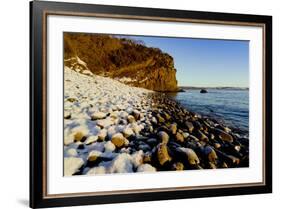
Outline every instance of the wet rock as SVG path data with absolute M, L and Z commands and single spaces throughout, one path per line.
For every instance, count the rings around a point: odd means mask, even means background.
M 203 129 L 203 128 L 202 124 L 198 121 L 193 121 L 193 126 L 194 124 L 195 129 L 202 131 Z
M 188 138 L 188 137 L 190 134 L 186 132 L 183 132 L 182 134 L 185 139 Z
M 157 147 L 157 157 L 159 164 L 163 166 L 165 164 L 168 162 L 170 162 L 172 159 L 169 154 L 167 145 L 165 144 L 167 143 L 160 143 Z
M 160 131 L 159 133 L 158 131 L 158 136 L 162 143 L 168 143 L 169 139 L 169 135 L 165 132 L 164 131 Z
M 145 153 L 143 157 L 143 162 L 146 163 L 151 163 L 152 159 L 152 154 L 150 153 Z
M 211 162 L 209 162 L 209 167 L 212 169 L 216 169 L 217 168 L 216 164 L 215 164 Z
M 144 152 L 150 151 L 151 149 L 151 147 L 147 144 L 142 144 L 137 147 Z
M 163 111 L 163 115 L 166 120 L 170 120 L 171 118 L 171 117 L 168 113 L 164 112 Z
M 204 149 L 204 153 L 208 160 L 210 162 L 214 164 L 216 164 L 216 162 L 218 158 L 216 153 L 212 147 L 208 146 L 207 145 Z
M 125 144 L 125 140 L 124 136 L 120 133 L 117 133 L 113 135 L 111 139 L 111 142 L 118 148 L 120 148 L 124 146 Z
M 184 166 L 183 163 L 179 162 L 177 162 L 172 165 L 172 170 L 181 171 L 179 170 L 184 170 Z
M 184 142 L 184 138 L 182 134 L 178 132 L 177 132 L 176 136 L 176 140 L 179 142 Z
M 156 116 L 158 120 L 159 123 L 164 123 L 165 121 L 165 120 L 160 114 L 156 114 L 158 115 Z
M 200 140 L 196 137 L 190 134 L 189 136 L 190 140 L 196 141 L 199 142 Z
M 156 118 L 154 117 L 153 116 L 151 120 L 152 124 L 157 125 L 157 123 L 158 123 Z
M 79 171 L 79 169 L 83 166 L 84 162 L 82 158 L 74 157 L 65 157 L 64 160 L 64 175 L 66 176 L 70 176 L 74 174 Z
M 229 159 L 231 159 L 232 163 L 232 164 L 237 165 L 240 163 L 240 159 L 231 155 L 228 155 Z
M 177 130 L 177 125 L 178 124 L 174 123 L 172 124 L 171 124 L 169 128 L 171 133 L 174 134 L 176 134 Z
M 208 137 L 203 133 L 200 131 L 198 131 L 197 134 L 198 134 L 198 138 L 202 141 L 207 142 L 209 141 Z
M 192 132 L 194 129 L 194 127 L 192 123 L 188 121 L 186 121 L 185 124 L 186 128 L 188 129 L 189 133 L 193 133 Z
M 221 165 L 222 168 L 228 168 L 228 166 L 224 161 Z
M 158 143 L 157 139 L 153 138 L 149 138 L 147 141 L 147 142 L 149 145 L 154 146 L 158 144 Z
M 215 135 L 211 133 L 209 137 L 209 139 L 214 140 L 215 139 Z
M 219 149 L 221 146 L 221 144 L 219 143 L 214 143 L 214 147 L 217 149 Z
M 182 148 L 177 148 L 179 151 L 185 154 L 187 162 L 191 165 L 196 165 L 200 163 L 200 161 L 196 153 L 192 149 L 188 148 L 180 147 Z
M 227 127 L 224 127 L 224 131 L 228 133 L 231 133 L 231 129 Z
M 241 146 L 237 145 L 233 148 L 238 152 L 242 151 L 241 150 Z
M 229 134 L 217 128 L 214 129 L 214 130 L 217 134 L 220 139 L 224 141 L 226 141 L 232 143 L 233 141 L 233 137 Z

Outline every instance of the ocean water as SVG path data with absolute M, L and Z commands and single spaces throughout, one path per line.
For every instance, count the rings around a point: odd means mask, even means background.
M 183 106 L 188 110 L 213 118 L 233 128 L 238 129 L 248 135 L 249 123 L 249 90 L 223 89 L 208 89 L 208 93 L 202 94 L 199 89 L 193 89 L 191 90 L 186 90 L 186 92 L 181 92 L 169 94 L 169 96 L 178 101 Z

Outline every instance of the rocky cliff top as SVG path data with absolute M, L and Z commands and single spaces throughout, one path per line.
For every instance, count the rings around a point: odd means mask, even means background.
M 97 75 L 113 78 L 121 82 L 132 86 L 141 87 L 156 91 L 178 91 L 176 76 L 176 70 L 174 67 L 173 57 L 157 48 L 148 47 L 142 42 L 124 38 L 120 38 L 108 35 L 103 35 L 79 33 L 64 33 L 64 55 L 65 65 L 70 67 L 83 68 L 86 66 L 87 70 Z

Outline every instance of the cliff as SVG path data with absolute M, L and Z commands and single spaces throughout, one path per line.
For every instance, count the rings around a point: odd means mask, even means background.
M 75 66 L 76 70 L 81 70 L 105 77 L 109 77 L 131 86 L 140 87 L 156 91 L 177 91 L 176 69 L 174 67 L 174 62 L 172 57 L 168 54 L 163 52 L 157 48 L 147 47 L 141 42 L 114 36 L 78 33 L 64 33 L 64 55 L 65 65 L 69 67 Z

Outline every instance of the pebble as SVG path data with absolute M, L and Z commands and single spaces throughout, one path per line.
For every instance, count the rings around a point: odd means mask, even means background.
M 192 123 L 188 121 L 186 121 L 185 124 L 187 128 L 189 130 L 189 134 L 190 132 L 191 134 L 194 129 L 194 127 Z
M 168 148 L 166 144 L 167 143 L 162 143 L 158 145 L 157 152 L 157 156 L 159 163 L 159 164 L 163 166 L 166 163 L 171 161 L 172 159 L 169 154 L 168 152 Z
M 184 138 L 182 134 L 178 132 L 177 132 L 176 136 L 176 140 L 179 142 L 184 142 Z
M 113 135 L 111 139 L 111 142 L 118 148 L 120 148 L 124 146 L 125 144 L 125 140 L 124 136 L 120 133 L 117 133 Z
M 99 133 L 98 135 L 98 139 L 101 141 L 104 141 L 107 135 L 107 130 L 106 129 L 102 129 Z
M 92 120 L 102 119 L 106 118 L 107 114 L 103 112 L 96 112 L 92 114 Z
M 172 134 L 176 134 L 177 130 L 177 125 L 178 124 L 174 123 L 170 125 L 170 130 Z
M 158 134 L 158 136 L 162 143 L 163 143 L 167 144 L 169 140 L 169 135 L 165 132 L 164 131 L 160 131 Z
M 102 152 L 95 150 L 94 150 L 90 152 L 87 158 L 88 161 L 91 162 L 95 162 L 102 154 Z
M 130 115 L 127 117 L 128 122 L 131 123 L 135 122 L 135 120 L 134 116 Z
M 220 139 L 224 141 L 226 141 L 232 143 L 233 141 L 233 137 L 229 134 L 219 129 L 214 129 L 217 133 Z
M 99 166 L 97 167 L 92 168 L 85 174 L 90 175 L 105 174 L 106 174 L 106 168 L 103 166 Z
M 172 170 L 181 171 L 179 170 L 184 170 L 184 166 L 183 163 L 179 162 L 177 162 L 172 165 Z
M 64 160 L 64 175 L 66 176 L 70 176 L 79 171 L 79 170 L 82 166 L 84 163 L 83 159 L 78 157 L 65 157 Z
M 200 161 L 197 155 L 194 151 L 195 150 L 193 150 L 189 148 L 185 148 L 181 147 L 180 149 L 179 147 L 180 151 L 184 152 L 187 158 L 188 163 L 191 165 L 196 165 L 200 163 Z
M 88 137 L 87 138 L 85 142 L 86 145 L 92 144 L 94 142 L 98 140 L 98 136 L 93 135 Z
M 134 134 L 133 130 L 130 128 L 125 128 L 123 131 L 123 133 L 126 138 Z
M 137 169 L 137 172 L 156 172 L 156 168 L 149 164 L 144 164 L 140 165 Z
M 76 150 L 77 149 L 71 148 L 67 150 L 67 155 L 71 157 L 76 157 L 78 154 Z
M 107 141 L 104 146 L 106 152 L 110 152 L 114 151 L 116 147 L 115 146 L 111 141 Z
M 216 164 L 216 162 L 218 158 L 216 153 L 212 147 L 208 146 L 207 145 L 204 149 L 204 153 L 207 157 L 209 161 L 210 162 L 214 164 Z

